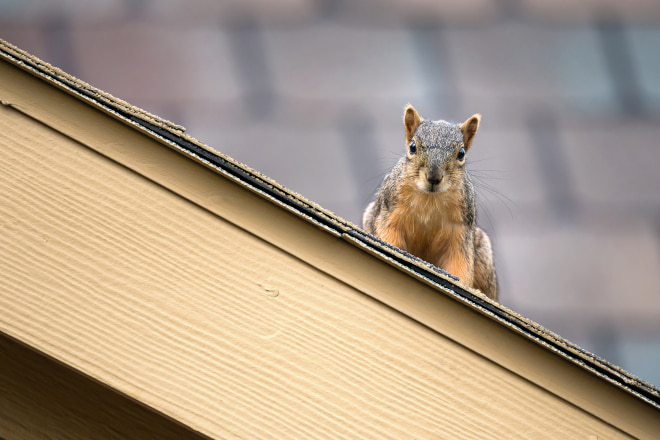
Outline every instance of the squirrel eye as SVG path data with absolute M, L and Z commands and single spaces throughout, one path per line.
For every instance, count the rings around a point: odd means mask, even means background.
M 414 140 L 412 140 L 409 146 L 409 150 L 410 154 L 416 154 L 416 144 Z
M 465 156 L 465 150 L 462 146 L 458 152 L 457 156 L 457 160 L 459 161 L 463 161 Z

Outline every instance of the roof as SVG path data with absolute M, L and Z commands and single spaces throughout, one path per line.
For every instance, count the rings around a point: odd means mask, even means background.
M 0 39 L 0 58 L 22 69 L 158 141 L 191 160 L 198 162 L 281 208 L 297 216 L 325 233 L 341 239 L 352 246 L 377 258 L 384 261 L 406 275 L 420 281 L 472 311 L 482 315 L 559 357 L 633 396 L 656 409 L 660 409 L 660 393 L 657 389 L 623 370 L 567 341 L 556 334 L 474 291 L 459 284 L 455 277 L 423 261 L 401 251 L 364 232 L 359 228 L 257 172 L 237 162 L 187 135 L 184 128 L 134 107 L 127 103 L 100 91 L 5 42 Z M 386 298 L 375 298 L 386 303 Z M 3 101 L 2 105 L 12 105 Z

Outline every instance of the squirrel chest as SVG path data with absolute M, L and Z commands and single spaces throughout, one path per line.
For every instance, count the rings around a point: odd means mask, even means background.
M 463 254 L 462 249 L 467 228 L 463 221 L 463 213 L 460 201 L 461 195 L 459 190 L 452 190 L 442 193 L 428 193 L 421 190 L 411 183 L 405 183 L 399 188 L 397 202 L 386 221 L 378 226 L 380 236 L 390 237 L 389 241 L 397 242 L 400 248 L 440 267 L 446 266 L 449 259 L 454 258 Z

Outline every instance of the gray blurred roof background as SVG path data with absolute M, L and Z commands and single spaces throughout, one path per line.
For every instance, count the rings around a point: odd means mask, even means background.
M 200 141 L 252 167 L 356 224 L 384 174 L 403 152 L 402 110 L 409 101 L 427 118 L 462 121 L 478 111 L 484 117 L 467 161 L 478 183 L 479 219 L 494 241 L 503 304 L 648 381 L 660 386 L 660 39 L 660 3 L 656 0 L 455 0 L 279 0 L 0 0 L 0 37 L 103 90 L 182 126 Z

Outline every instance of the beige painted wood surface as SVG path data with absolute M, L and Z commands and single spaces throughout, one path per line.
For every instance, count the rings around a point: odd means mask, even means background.
M 27 343 L 213 438 L 589 438 L 630 438 L 622 431 L 490 360 L 402 314 L 186 198 L 6 105 L 0 108 L 0 207 L 0 247 L 3 261 L 0 272 L 0 330 Z M 223 186 L 207 189 L 222 198 Z

